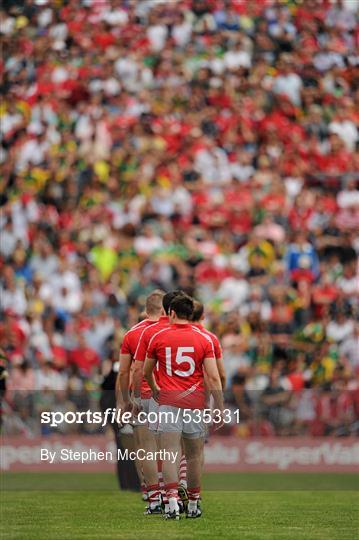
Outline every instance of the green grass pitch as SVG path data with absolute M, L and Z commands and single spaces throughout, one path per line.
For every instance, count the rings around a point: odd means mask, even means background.
M 114 476 L 107 474 L 6 474 L 1 477 L 1 540 L 15 539 L 24 540 L 103 540 L 107 539 L 142 540 L 233 539 L 250 540 L 353 540 L 359 537 L 359 510 L 358 475 L 270 473 L 256 474 L 214 474 L 204 476 L 203 517 L 197 520 L 182 519 L 178 522 L 167 522 L 160 516 L 143 516 L 144 505 L 139 494 L 117 491 Z

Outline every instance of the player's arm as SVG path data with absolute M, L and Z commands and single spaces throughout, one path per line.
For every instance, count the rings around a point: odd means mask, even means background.
M 222 356 L 216 358 L 217 368 L 219 375 L 223 391 L 226 387 L 226 377 L 223 358 Z
M 134 401 L 138 403 L 139 403 L 140 398 L 141 394 L 141 390 L 143 378 L 143 373 L 144 363 L 143 361 L 135 360 L 133 370 L 133 389 Z
M 133 390 L 134 400 L 137 405 L 140 406 L 141 387 L 142 387 L 143 375 L 144 363 L 146 358 L 146 354 L 148 345 L 148 341 L 145 329 L 140 336 L 136 350 L 134 354 L 133 377 Z
M 153 358 L 149 358 L 147 357 L 145 361 L 143 370 L 144 374 L 144 376 L 150 387 L 152 391 L 153 397 L 155 399 L 157 399 L 159 389 L 155 381 L 153 373 L 157 360 Z
M 226 377 L 223 358 L 221 346 L 218 338 L 214 333 L 213 335 L 213 343 L 215 355 L 216 359 L 217 367 L 223 390 L 226 388 Z
M 223 403 L 223 398 L 222 387 L 220 377 L 218 372 L 216 360 L 214 358 L 206 357 L 203 362 L 203 367 L 206 380 L 209 389 L 214 399 L 214 408 L 223 411 L 224 404 Z
M 128 408 L 130 404 L 130 399 L 129 390 L 131 365 L 132 359 L 130 354 L 120 353 L 120 364 L 119 371 L 116 382 L 116 394 L 117 406 L 122 409 Z
M 119 370 L 116 377 L 115 388 L 115 392 L 116 404 L 119 409 L 120 406 L 120 401 L 121 403 L 120 394 L 120 373 Z
M 148 344 L 148 337 L 146 331 L 144 330 L 141 335 L 134 355 L 134 360 L 133 383 L 134 397 L 139 400 L 141 393 L 141 389 L 143 377 L 144 364 L 146 357 L 147 350 Z
M 141 390 L 143 378 L 143 368 L 146 358 L 147 349 L 148 345 L 148 338 L 147 333 L 145 328 L 140 336 L 135 352 L 133 356 L 134 360 L 132 376 L 132 382 L 134 407 L 132 412 L 137 415 L 140 410 L 141 406 Z

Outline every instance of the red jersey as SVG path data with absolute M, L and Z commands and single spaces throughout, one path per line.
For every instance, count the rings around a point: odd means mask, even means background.
M 88 347 L 84 347 L 82 348 L 78 348 L 73 350 L 70 355 L 70 362 L 77 365 L 81 371 L 87 375 L 90 375 L 93 367 L 95 367 L 100 364 L 100 359 L 95 350 Z
M 126 332 L 120 350 L 121 354 L 129 354 L 133 358 L 141 335 L 144 329 L 156 323 L 156 321 L 152 321 L 148 319 L 146 319 L 133 326 L 130 330 Z
M 208 330 L 199 323 L 191 323 L 195 330 L 196 329 L 207 335 L 208 335 L 212 342 L 214 350 L 215 357 L 217 360 L 221 358 L 222 358 L 222 351 L 220 343 L 218 337 L 213 333 Z
M 160 405 L 170 405 L 183 408 L 196 409 L 203 409 L 205 405 L 205 398 L 203 364 L 205 358 L 215 359 L 213 344 L 209 336 L 189 324 L 171 324 L 159 330 L 153 336 L 150 341 L 147 352 L 149 358 L 157 360 L 158 373 L 161 384 L 159 399 Z
M 165 327 L 169 327 L 169 321 L 168 316 L 161 316 L 158 321 L 154 324 L 147 328 L 143 329 L 139 337 L 137 347 L 134 353 L 134 360 L 144 362 L 146 358 L 148 346 L 151 339 L 158 331 Z M 141 399 L 148 399 L 152 396 L 152 392 L 150 387 L 145 379 L 143 379 L 141 389 Z M 157 377 L 155 372 L 156 381 L 158 382 Z

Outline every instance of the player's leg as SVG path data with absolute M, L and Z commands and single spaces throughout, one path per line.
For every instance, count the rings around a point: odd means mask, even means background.
M 179 471 L 179 485 L 187 489 L 187 462 L 185 454 L 183 439 L 181 441 L 181 447 L 182 455 L 180 460 Z
M 145 459 L 141 462 L 144 478 L 147 486 L 148 500 L 149 504 L 146 513 L 150 514 L 159 513 L 161 512 L 160 501 L 160 491 L 158 477 L 157 460 L 153 459 Z M 155 456 L 157 451 L 157 445 L 156 436 L 154 431 L 150 431 L 148 426 L 141 423 L 135 428 L 138 444 L 138 448 L 143 450 L 150 455 Z M 149 411 L 149 400 L 142 400 L 143 411 L 148 415 Z
M 145 481 L 143 472 L 142 463 L 137 459 L 136 458 L 135 462 L 137 473 L 140 481 L 141 487 L 142 497 L 144 501 L 147 501 L 148 499 L 147 487 Z M 138 431 L 135 427 L 133 434 L 134 440 L 134 445 L 136 450 L 140 448 L 138 433 Z
M 183 506 L 183 511 L 187 511 L 188 502 L 187 481 L 187 462 L 185 454 L 183 439 L 182 437 L 181 442 L 181 453 L 182 453 L 179 465 L 179 480 L 178 493 Z
M 180 510 L 178 504 L 179 463 L 181 454 L 181 433 L 179 432 L 170 431 L 160 433 L 159 440 L 160 449 L 168 454 L 164 454 L 164 458 L 162 461 L 162 470 L 164 485 L 169 507 L 169 517 L 177 518 Z M 167 456 L 176 456 L 175 460 Z
M 185 453 L 187 461 L 187 468 L 188 502 L 187 517 L 200 517 L 201 513 L 199 506 L 201 479 L 204 442 L 204 438 L 200 436 L 196 438 L 190 438 L 184 437 L 183 442 L 184 440 Z
M 138 439 L 138 448 L 143 449 L 147 452 L 150 452 L 154 454 L 157 452 L 157 445 L 155 435 L 145 426 L 136 426 L 136 432 Z M 158 479 L 157 466 L 156 460 L 149 460 L 145 459 L 141 462 L 144 476 L 147 486 L 158 483 Z
M 183 429 L 183 439 L 185 454 L 187 461 L 187 476 L 188 498 L 187 517 L 192 518 L 196 518 L 201 516 L 201 510 L 199 505 L 200 495 L 201 478 L 203 465 L 203 456 L 205 432 L 205 426 L 200 416 L 198 416 L 198 409 L 191 412 L 187 409 L 186 415 L 192 414 L 192 419 L 184 424 Z
M 160 513 L 160 490 L 158 478 L 157 460 L 153 459 L 144 459 L 142 462 L 142 469 L 147 488 L 149 506 L 148 509 L 148 513 Z M 150 452 L 152 456 L 155 456 L 157 451 L 157 445 L 155 435 L 145 426 L 139 426 L 135 429 L 138 434 L 139 444 L 139 448 L 145 450 L 146 454 Z
M 190 438 L 183 438 L 187 463 L 187 478 L 188 502 L 187 517 L 199 517 L 201 513 L 198 503 L 201 495 L 202 456 L 203 454 L 204 441 L 203 437 L 198 437 L 194 439 Z
M 178 414 L 178 408 L 170 406 L 164 405 L 159 407 L 158 417 L 159 417 L 158 431 L 159 435 L 159 445 L 160 449 L 163 453 L 162 468 L 162 472 L 165 486 L 165 490 L 168 501 L 169 511 L 166 515 L 167 518 L 174 519 L 179 519 L 180 508 L 178 502 L 179 464 L 182 453 L 181 445 L 182 425 L 182 414 Z
M 149 431 L 155 436 L 156 443 L 158 452 L 160 450 L 159 441 L 158 431 L 159 417 L 159 403 L 152 398 L 150 398 L 148 408 L 148 412 L 147 423 Z M 163 474 L 162 469 L 162 460 L 157 458 L 157 469 L 159 489 L 161 494 L 162 503 L 161 504 L 163 510 L 166 514 L 169 510 L 168 501 L 166 493 L 164 486 Z

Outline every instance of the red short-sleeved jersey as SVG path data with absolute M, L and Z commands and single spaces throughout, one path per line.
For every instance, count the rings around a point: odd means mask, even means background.
M 70 353 L 70 362 L 77 365 L 81 371 L 85 373 L 86 375 L 90 375 L 92 368 L 100 364 L 100 359 L 96 351 L 88 347 L 81 348 L 75 349 Z
M 158 321 L 154 324 L 148 327 L 143 329 L 139 337 L 137 346 L 134 353 L 134 360 L 144 362 L 146 358 L 148 346 L 151 339 L 158 331 L 165 327 L 169 327 L 169 321 L 168 316 L 161 316 Z M 141 389 L 141 399 L 148 399 L 151 397 L 152 393 L 151 389 L 146 380 L 143 378 Z M 157 383 L 159 384 L 156 370 L 155 375 Z
M 168 316 L 161 316 L 158 321 L 154 324 L 147 328 L 143 328 L 139 336 L 138 343 L 134 353 L 134 360 L 145 362 L 147 351 L 148 345 L 150 341 L 154 334 L 164 327 L 169 326 L 169 320 Z
M 157 360 L 158 375 L 161 385 L 159 400 L 160 404 L 192 409 L 203 409 L 205 405 L 203 362 L 205 358 L 215 358 L 213 343 L 209 336 L 189 324 L 171 324 L 154 334 L 149 343 L 147 354 L 148 358 Z
M 135 352 L 141 335 L 144 329 L 156 323 L 156 321 L 152 321 L 148 319 L 145 319 L 132 327 L 125 335 L 120 350 L 121 354 L 128 354 L 133 357 Z
M 218 361 L 222 356 L 222 351 L 220 343 L 218 337 L 213 333 L 208 330 L 203 326 L 199 323 L 192 323 L 192 326 L 196 329 L 207 335 L 208 335 L 212 342 L 214 350 L 215 357 Z

